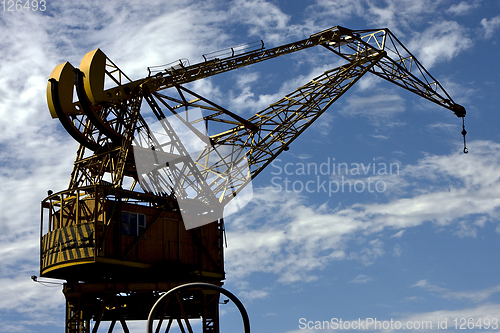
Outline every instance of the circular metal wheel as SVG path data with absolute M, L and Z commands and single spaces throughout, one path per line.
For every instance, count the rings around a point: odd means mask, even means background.
M 207 283 L 189 283 L 181 285 L 170 290 L 161 296 L 154 305 L 150 312 L 147 323 L 147 333 L 153 333 L 166 332 L 164 333 L 175 332 L 191 333 L 198 332 L 210 332 L 219 333 L 219 304 L 233 304 L 232 309 L 223 309 L 225 315 L 230 315 L 238 310 L 242 319 L 242 331 L 245 333 L 250 333 L 250 325 L 248 315 L 243 305 L 236 296 L 221 287 Z M 219 301 L 221 294 L 228 298 L 222 303 Z M 238 309 L 234 310 L 234 306 Z

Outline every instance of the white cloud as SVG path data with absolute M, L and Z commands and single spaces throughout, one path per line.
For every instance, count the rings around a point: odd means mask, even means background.
M 500 25 L 500 15 L 495 17 L 494 17 L 489 20 L 485 18 L 481 19 L 481 24 L 484 30 L 484 37 L 487 38 L 491 38 Z
M 481 318 L 481 323 L 485 323 L 486 318 L 490 328 L 495 330 L 499 328 L 494 328 L 493 322 L 493 318 L 497 318 L 500 308 L 500 304 L 486 304 L 471 308 L 464 308 L 456 310 L 439 310 L 430 312 L 416 313 L 393 319 L 397 320 L 404 324 L 409 322 L 414 323 L 419 325 L 419 328 L 408 330 L 411 332 L 435 331 L 444 330 L 454 330 L 457 323 L 457 329 L 459 329 L 464 322 L 463 317 L 465 320 L 465 325 L 461 329 L 467 328 L 467 320 L 471 319 L 474 323 L 478 323 Z M 427 330 L 422 329 L 425 324 L 431 322 L 432 324 L 432 330 L 429 325 Z
M 402 237 L 403 233 L 404 235 L 405 230 L 401 230 L 396 233 L 390 236 L 392 238 L 398 238 Z
M 340 25 L 344 25 L 348 23 L 352 17 L 357 17 L 362 18 L 365 22 L 366 26 L 358 27 L 350 27 L 346 25 L 347 28 L 389 28 L 400 37 L 411 34 L 411 28 L 420 23 L 425 22 L 429 15 L 435 16 L 444 10 L 440 8 L 443 2 L 430 0 L 415 1 L 411 0 L 395 0 L 377 1 L 355 0 L 350 1 L 328 0 L 317 0 L 314 5 L 309 6 L 308 11 L 315 21 L 325 22 L 326 25 L 333 21 Z M 457 10 L 462 8 L 457 7 Z
M 376 88 L 377 84 L 381 82 L 383 79 L 377 76 L 373 75 L 365 75 L 357 82 L 356 86 L 356 90 L 359 91 L 363 91 Z
M 437 292 L 441 292 L 445 291 L 445 289 L 431 284 L 426 280 L 424 279 L 419 281 L 410 287 L 417 287 L 422 288 L 429 291 Z
M 471 10 L 479 6 L 477 1 L 473 3 L 469 3 L 465 1 L 461 1 L 460 3 L 451 5 L 446 11 L 455 15 L 465 15 L 470 14 Z
M 500 145 L 492 142 L 470 142 L 474 155 L 465 155 L 458 152 L 443 156 L 427 156 L 414 165 L 407 165 L 399 176 L 408 184 L 407 193 L 385 203 L 362 203 L 330 210 L 325 204 L 320 207 L 306 206 L 304 198 L 297 194 L 283 191 L 276 196 L 272 188 L 256 189 L 253 202 L 245 212 L 245 218 L 235 215 L 228 228 L 228 238 L 229 246 L 226 252 L 226 259 L 232 270 L 227 276 L 242 278 L 256 272 L 274 273 L 279 281 L 287 283 L 317 279 L 316 273 L 336 260 L 357 260 L 364 265 L 369 265 L 387 252 L 381 239 L 370 237 L 376 233 L 386 231 L 399 236 L 401 231 L 430 222 L 443 226 L 453 224 L 450 233 L 459 230 L 458 237 L 467 235 L 459 221 L 466 221 L 474 215 L 496 218 L 500 199 L 500 184 L 497 176 L 500 172 Z M 367 237 L 367 246 L 356 247 L 349 241 L 358 236 Z M 392 254 L 401 256 L 401 249 L 394 248 Z M 439 186 L 435 181 L 438 177 L 443 185 Z M 260 220 L 265 221 L 265 225 L 257 224 Z M 415 179 L 421 184 L 416 188 Z
M 427 0 L 419 1 L 405 0 L 401 1 L 395 0 L 388 0 L 383 3 L 387 6 L 383 7 L 380 2 L 367 2 L 368 7 L 366 12 L 365 19 L 370 23 L 377 27 L 383 28 L 387 27 L 402 36 L 404 28 L 408 28 L 413 23 L 421 21 L 425 14 L 435 13 L 438 5 L 438 1 Z
M 365 266 L 369 266 L 373 264 L 375 260 L 385 254 L 383 247 L 384 243 L 379 239 L 369 240 L 369 245 L 372 247 L 364 247 L 361 251 L 357 252 L 349 252 L 348 259 L 358 260 Z
M 357 276 L 352 280 L 351 279 L 350 283 L 361 284 L 365 284 L 373 280 L 373 277 L 367 276 L 362 274 Z
M 377 89 L 377 93 L 367 97 L 361 96 L 351 97 L 345 102 L 345 106 L 339 113 L 346 116 L 356 116 L 361 115 L 375 121 L 374 124 L 387 124 L 386 119 L 391 117 L 400 112 L 404 112 L 405 108 L 405 100 L 392 90 Z
M 466 221 L 460 221 L 458 224 L 457 229 L 454 233 L 461 238 L 469 237 L 476 238 L 477 236 L 477 229 L 473 227 Z
M 458 125 L 457 124 L 443 123 L 433 123 L 435 124 L 430 124 L 426 126 L 432 130 L 436 129 L 440 129 L 448 132 L 457 131 L 458 127 Z
M 433 332 L 457 330 L 486 330 L 497 331 L 499 327 L 498 320 L 498 314 L 500 310 L 500 304 L 490 303 L 474 307 L 449 310 L 445 309 L 427 312 L 417 312 L 409 314 L 397 314 L 390 317 L 376 317 L 377 323 L 375 325 L 375 318 L 371 318 L 372 321 L 366 318 L 343 318 L 344 322 L 349 321 L 362 322 L 367 331 L 394 332 L 402 331 L 407 332 Z M 328 329 L 301 329 L 299 330 L 288 331 L 285 333 L 316 332 L 338 332 L 338 330 Z M 467 326 L 469 320 L 473 323 L 479 325 L 471 328 Z M 414 297 L 408 300 L 416 300 Z M 385 330 L 382 325 L 387 328 Z M 481 328 L 478 327 L 481 323 Z
M 362 1 L 353 1 L 331 0 L 317 0 L 315 5 L 311 5 L 308 9 L 312 15 L 327 19 L 328 21 L 339 22 L 336 24 L 343 24 L 348 20 L 346 19 L 354 15 L 359 16 L 363 16 L 364 12 L 364 7 Z
M 481 290 L 475 291 L 448 292 L 443 295 L 443 297 L 448 299 L 467 300 L 474 302 L 482 302 L 488 299 L 492 295 L 500 292 L 500 285 L 492 287 Z
M 281 9 L 274 4 L 263 0 L 252 0 L 248 1 L 240 0 L 233 1 L 230 11 L 232 19 L 237 20 L 244 24 L 248 25 L 248 35 L 263 39 L 272 43 L 281 43 L 284 39 L 283 32 L 287 29 L 290 17 L 281 11 Z
M 423 65 L 428 70 L 437 63 L 443 61 L 449 61 L 459 53 L 464 50 L 472 46 L 472 41 L 468 36 L 467 30 L 456 22 L 443 20 L 431 26 L 425 30 L 419 33 L 415 33 L 410 42 L 405 43 L 412 52 Z
M 401 256 L 403 252 L 403 250 L 399 244 L 396 244 L 393 248 L 393 256 L 397 258 L 401 257 Z
M 0 282 L 2 286 L 0 294 L 0 330 L 3 332 L 15 332 L 19 331 L 28 332 L 35 332 L 42 327 L 50 325 L 62 326 L 64 318 L 64 297 L 61 291 L 62 286 L 47 287 L 32 281 L 27 273 L 26 275 L 17 276 L 10 278 L 0 278 Z M 8 314 L 14 314 L 21 315 L 26 319 L 22 322 L 16 321 L 11 323 Z
M 440 297 L 451 300 L 464 300 L 471 301 L 477 303 L 485 301 L 493 295 L 500 292 L 500 285 L 495 286 L 486 288 L 481 290 L 471 291 L 451 291 L 445 288 L 435 285 L 434 285 L 426 280 L 421 280 L 416 283 L 411 287 L 418 287 L 430 292 L 437 293 Z
M 259 79 L 260 75 L 259 73 L 255 72 L 251 72 L 246 74 L 237 76 L 237 86 L 240 88 L 247 88 L 247 84 L 255 82 Z
M 267 297 L 269 293 L 267 291 L 261 290 L 252 290 L 250 291 L 240 291 L 238 294 L 238 296 L 245 300 L 250 300 L 259 299 Z

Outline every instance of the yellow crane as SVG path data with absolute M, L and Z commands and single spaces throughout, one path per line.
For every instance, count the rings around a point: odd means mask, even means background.
M 101 322 L 110 322 L 109 333 L 120 322 L 124 331 L 128 332 L 127 320 L 149 320 L 148 330 L 157 332 L 165 321 L 169 332 L 174 321 L 182 331 L 194 332 L 190 320 L 201 317 L 203 332 L 219 332 L 219 298 L 222 293 L 237 305 L 243 319 L 243 330 L 249 332 L 248 318 L 242 305 L 232 294 L 221 288 L 225 276 L 223 264 L 223 227 L 222 210 L 268 165 L 325 111 L 368 71 L 451 111 L 458 117 L 465 118 L 465 108 L 454 102 L 445 90 L 388 29 L 354 30 L 336 26 L 299 41 L 267 49 L 262 42 L 242 45 L 204 55 L 204 61 L 191 65 L 185 58 L 167 65 L 148 68 L 148 76 L 133 81 L 99 49 L 86 54 L 77 70 L 68 62 L 59 65 L 52 72 L 47 89 L 47 98 L 50 112 L 80 145 L 77 154 L 68 189 L 50 194 L 42 203 L 40 276 L 66 280 L 63 291 L 66 298 L 66 333 L 81 333 L 98 331 Z M 315 46 L 322 46 L 346 61 L 344 65 L 328 70 L 247 120 L 187 88 L 184 84 Z M 174 122 L 190 132 L 187 141 L 198 140 L 203 143 L 193 154 Z M 161 140 L 144 118 L 146 112 L 152 112 L 163 135 Z M 466 132 L 463 127 L 464 149 Z M 75 90 L 79 100 L 73 100 Z

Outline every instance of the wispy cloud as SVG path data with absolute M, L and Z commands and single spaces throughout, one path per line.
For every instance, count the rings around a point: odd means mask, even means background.
M 480 23 L 481 23 L 481 25 L 484 30 L 484 37 L 487 38 L 491 38 L 499 27 L 500 27 L 500 15 L 494 17 L 490 19 L 483 18 Z
M 428 312 L 417 313 L 405 316 L 403 315 L 393 319 L 405 324 L 411 322 L 415 328 L 407 331 L 413 332 L 432 331 L 437 331 L 445 329 L 450 330 L 457 328 L 463 327 L 464 321 L 469 320 L 475 323 L 488 323 L 489 329 L 494 329 L 494 318 L 497 318 L 500 308 L 500 304 L 484 304 L 476 307 L 464 308 L 456 310 L 440 310 Z M 424 325 L 428 325 L 426 330 Z
M 400 176 L 409 184 L 405 197 L 398 197 L 385 203 L 361 203 L 331 211 L 326 206 L 314 207 L 306 205 L 303 198 L 296 193 L 281 192 L 279 196 L 274 195 L 271 188 L 259 188 L 255 193 L 254 202 L 245 213 L 245 218 L 235 216 L 228 230 L 228 240 L 231 245 L 228 249 L 226 259 L 233 269 L 229 274 L 234 277 L 244 277 L 255 272 L 275 273 L 279 281 L 288 283 L 313 279 L 317 271 L 337 260 L 358 260 L 364 265 L 368 265 L 387 252 L 382 241 L 376 238 L 371 239 L 364 247 L 351 248 L 349 240 L 358 235 L 370 235 L 387 230 L 393 235 L 402 235 L 402 231 L 430 221 L 442 226 L 455 225 L 450 231 L 460 237 L 465 235 L 460 223 L 475 214 L 482 216 L 497 216 L 496 208 L 500 203 L 497 198 L 500 191 L 500 186 L 495 175 L 499 173 L 496 152 L 500 146 L 491 142 L 471 142 L 475 150 L 475 157 L 471 158 L 458 152 L 443 156 L 427 156 L 414 165 L 408 165 Z M 437 179 L 446 180 L 440 189 L 433 180 Z M 414 179 L 419 179 L 421 188 L 414 188 Z M 265 225 L 255 224 L 261 219 L 265 219 Z
M 248 33 L 251 36 L 257 36 L 259 39 L 263 37 L 272 42 L 282 42 L 283 35 L 278 32 L 282 32 L 287 28 L 290 17 L 286 14 L 276 5 L 266 1 L 258 0 L 245 1 L 241 0 L 235 0 L 230 12 L 231 16 L 249 26 Z
M 446 288 L 435 285 L 426 280 L 421 280 L 411 286 L 421 288 L 427 291 L 434 293 L 443 298 L 451 300 L 465 300 L 477 303 L 485 301 L 493 295 L 500 292 L 500 285 L 495 286 L 487 288 L 481 290 L 471 291 L 451 291 Z
M 461 1 L 460 3 L 451 5 L 446 11 L 455 15 L 463 15 L 470 14 L 471 10 L 478 7 L 480 2 L 476 1 L 470 3 L 466 1 Z
M 454 21 L 441 21 L 421 32 L 416 34 L 407 45 L 410 50 L 415 50 L 414 53 L 419 61 L 428 69 L 432 68 L 437 62 L 447 61 L 451 59 L 461 52 L 471 47 L 473 43 L 466 29 L 458 23 Z
M 424 14 L 434 12 L 438 6 L 437 2 L 428 0 L 420 1 L 414 1 L 408 0 L 400 1 L 394 0 L 384 1 L 383 5 L 380 3 L 367 2 L 368 9 L 365 15 L 367 21 L 380 27 L 389 27 L 390 29 L 401 33 L 403 29 L 408 27 L 412 23 L 418 22 Z
M 348 99 L 344 108 L 339 113 L 345 116 L 364 116 L 375 122 L 372 123 L 379 125 L 388 123 L 385 121 L 398 113 L 405 111 L 405 100 L 392 89 L 384 90 L 386 89 L 376 89 L 376 93 L 372 94 L 369 96 L 358 96 Z
M 250 300 L 259 299 L 267 297 L 269 293 L 267 291 L 261 290 L 251 290 L 249 291 L 241 291 L 237 294 L 243 299 L 246 300 Z
M 392 238 L 401 238 L 404 233 L 407 230 L 401 230 L 396 233 L 390 236 Z
M 352 280 L 351 279 L 350 283 L 361 284 L 365 284 L 373 280 L 373 277 L 367 276 L 362 274 L 357 276 Z

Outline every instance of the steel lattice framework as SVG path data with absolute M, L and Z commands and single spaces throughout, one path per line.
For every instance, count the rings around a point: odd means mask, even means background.
M 332 104 L 366 73 L 370 72 L 403 88 L 453 111 L 459 117 L 465 117 L 465 109 L 454 102 L 442 87 L 388 29 L 372 30 L 351 30 L 340 27 L 333 27 L 300 41 L 269 49 L 261 47 L 252 51 L 241 50 L 236 55 L 234 49 L 223 59 L 212 53 L 213 59 L 189 66 L 181 60 L 162 70 L 140 80 L 132 81 L 110 60 L 99 49 L 86 55 L 74 79 L 79 101 L 70 106 L 73 110 L 60 110 L 56 105 L 55 112 L 72 136 L 81 143 L 70 184 L 70 188 L 110 182 L 112 186 L 121 187 L 124 176 L 137 177 L 130 147 L 134 140 L 137 147 L 155 147 L 159 153 L 173 154 L 180 158 L 188 155 L 179 143 L 174 130 L 165 123 L 164 130 L 171 138 L 169 145 L 155 144 L 148 126 L 140 114 L 141 103 L 144 99 L 160 121 L 167 118 L 163 110 L 175 115 L 197 136 L 207 144 L 204 150 L 178 167 L 171 163 L 169 170 L 157 170 L 148 176 L 148 187 L 142 190 L 165 196 L 173 195 L 174 189 L 178 198 L 184 193 L 197 193 L 191 197 L 205 203 L 214 195 L 223 207 L 274 159 Z M 348 61 L 345 65 L 328 71 L 248 119 L 239 116 L 182 86 L 184 84 L 318 45 L 322 46 Z M 223 124 L 227 127 L 219 133 L 208 135 L 200 131 L 196 124 L 202 122 L 207 126 L 211 123 Z M 115 84 L 112 88 L 104 90 L 103 74 Z M 58 76 L 52 79 L 51 91 L 56 95 Z M 222 146 L 232 146 L 216 159 L 210 158 L 221 151 Z M 203 117 L 191 115 L 199 108 L 203 109 Z M 87 149 L 94 153 L 89 158 Z M 166 93 L 169 88 L 173 88 L 174 92 Z M 106 173 L 110 175 L 107 180 L 103 179 Z M 74 69 L 67 63 L 68 70 Z
M 54 68 L 48 83 L 47 96 L 50 112 L 80 145 L 77 154 L 68 189 L 48 196 L 42 203 L 41 258 L 41 276 L 68 280 L 63 289 L 67 304 L 66 333 L 90 333 L 90 320 L 96 321 L 92 333 L 97 332 L 101 321 L 110 321 L 110 333 L 118 321 L 128 333 L 126 320 L 147 319 L 146 313 L 162 293 L 179 288 L 184 293 L 171 296 L 156 319 L 168 322 L 166 333 L 176 321 L 184 333 L 183 320 L 191 333 L 190 318 L 203 318 L 203 332 L 219 333 L 218 310 L 220 286 L 224 278 L 222 235 L 224 231 L 222 215 L 206 215 L 218 223 L 192 229 L 182 227 L 186 220 L 179 211 L 189 210 L 189 205 L 181 206 L 179 202 L 187 202 L 199 211 L 220 213 L 242 190 L 352 86 L 368 72 L 378 76 L 451 111 L 458 117 L 465 118 L 465 109 L 454 101 L 437 81 L 388 29 L 368 30 L 352 30 L 336 26 L 299 41 L 267 49 L 262 42 L 244 45 L 204 55 L 204 61 L 191 66 L 185 58 L 167 65 L 148 68 L 148 76 L 133 81 L 99 49 L 86 54 L 77 70 L 68 61 Z M 188 83 L 309 48 L 320 45 L 346 61 L 343 65 L 326 71 L 247 120 L 185 87 Z M 201 282 L 215 285 L 216 292 L 204 290 L 198 283 L 188 292 L 181 287 L 189 282 Z M 158 123 L 148 124 L 143 115 L 151 111 Z M 44 223 L 43 209 L 48 209 L 48 222 Z M 75 89 L 78 100 L 73 101 Z

